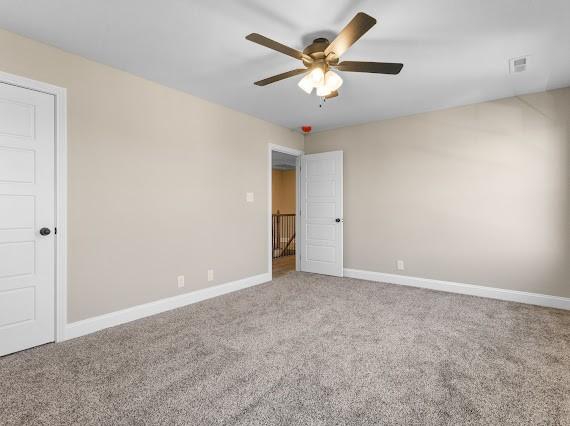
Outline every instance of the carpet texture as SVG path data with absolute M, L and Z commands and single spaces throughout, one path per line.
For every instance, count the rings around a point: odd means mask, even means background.
M 0 358 L 0 424 L 46 424 L 119 425 L 126 424 L 323 424 L 354 425 L 363 424 L 434 425 L 481 424 L 520 425 L 533 424 L 570 425 L 570 312 L 414 288 L 292 272 L 272 282 L 58 344 L 52 344 Z

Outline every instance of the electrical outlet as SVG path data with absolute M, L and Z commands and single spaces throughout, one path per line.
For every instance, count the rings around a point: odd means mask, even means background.
M 397 269 L 402 271 L 405 270 L 405 265 L 403 260 L 398 260 L 397 263 Z
M 210 269 L 209 269 L 207 273 L 207 278 L 208 282 L 213 281 L 214 279 L 214 270 Z
M 252 192 L 247 192 L 246 195 L 246 202 L 253 203 L 254 201 L 254 193 Z
M 185 279 L 183 275 L 177 277 L 178 287 L 180 288 L 184 287 L 185 283 Z

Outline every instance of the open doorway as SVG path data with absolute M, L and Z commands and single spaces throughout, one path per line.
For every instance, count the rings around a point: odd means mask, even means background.
M 298 239 L 298 163 L 299 153 L 276 147 L 270 150 L 271 166 L 270 176 L 271 182 L 271 189 L 270 210 L 271 214 L 270 229 L 270 252 L 272 277 L 277 278 L 297 269 Z
M 290 272 L 295 270 L 296 266 L 295 258 L 296 252 L 296 213 L 297 209 L 296 200 L 297 193 L 296 182 L 296 164 L 297 158 L 292 155 L 276 151 L 272 151 L 272 272 L 273 278 L 277 278 Z

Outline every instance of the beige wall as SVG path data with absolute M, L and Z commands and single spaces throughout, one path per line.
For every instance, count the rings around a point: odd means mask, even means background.
M 4 31 L 0 30 L 0 70 L 68 88 L 69 230 L 69 270 L 68 321 L 74 321 L 201 288 L 267 272 L 267 144 L 272 143 L 302 149 L 302 135 L 163 86 Z M 186 288 L 177 289 L 177 275 L 186 275 Z M 206 271 L 211 268 L 215 270 L 215 281 L 208 284 Z M 247 191 L 255 192 L 255 203 L 244 202 Z
M 314 153 L 335 150 L 344 150 L 345 267 L 490 286 L 566 297 L 570 295 L 570 88 L 390 120 L 319 133 L 306 137 L 305 153 Z M 406 261 L 406 271 L 395 270 L 398 258 Z
M 279 209 L 280 214 L 294 214 L 296 210 L 296 174 L 295 170 L 272 170 L 272 210 L 275 215 Z

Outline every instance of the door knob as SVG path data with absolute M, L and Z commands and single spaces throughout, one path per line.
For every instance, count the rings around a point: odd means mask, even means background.
M 342 221 L 341 220 L 340 218 L 336 218 L 335 221 L 336 222 L 338 223 Z
M 51 232 L 52 231 L 48 228 L 41 228 L 39 232 L 42 236 L 46 236 L 50 234 Z

